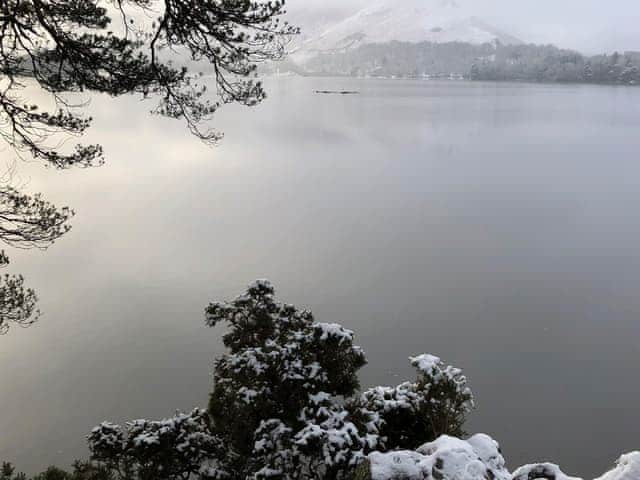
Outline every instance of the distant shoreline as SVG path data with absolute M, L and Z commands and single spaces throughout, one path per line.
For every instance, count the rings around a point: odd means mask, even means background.
M 267 78 L 272 79 L 298 77 L 298 78 L 321 79 L 340 79 L 363 80 L 383 80 L 396 81 L 409 80 L 426 82 L 464 82 L 494 84 L 506 84 L 511 83 L 515 84 L 546 85 L 563 85 L 570 86 L 574 85 L 589 86 L 596 86 L 619 87 L 625 88 L 632 87 L 639 87 L 640 83 L 605 83 L 570 81 L 539 81 L 527 79 L 474 79 L 461 75 L 454 78 L 448 75 L 424 77 L 420 76 L 355 76 L 335 74 L 270 74 L 262 75 L 263 80 Z M 344 93 L 339 90 L 314 90 L 314 93 L 321 94 L 360 94 L 357 91 Z

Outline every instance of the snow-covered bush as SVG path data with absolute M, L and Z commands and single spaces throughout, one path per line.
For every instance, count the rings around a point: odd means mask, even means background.
M 460 435 L 463 419 L 473 406 L 472 395 L 460 370 L 443 364 L 437 357 L 423 355 L 410 359 L 418 371 L 418 380 L 393 387 L 376 387 L 356 396 L 359 385 L 357 372 L 366 362 L 362 349 L 354 344 L 354 333 L 337 324 L 316 322 L 311 312 L 277 302 L 272 283 L 259 279 L 234 301 L 211 303 L 205 311 L 208 326 L 228 325 L 228 332 L 222 337 L 228 352 L 214 362 L 214 387 L 207 412 L 199 410 L 158 422 L 139 420 L 121 426 L 105 423 L 95 428 L 89 436 L 92 459 L 114 470 L 121 479 L 156 480 L 195 477 L 220 480 L 338 480 L 349 477 L 370 452 L 416 447 L 443 434 Z
M 196 474 L 202 478 L 218 479 L 228 476 L 215 464 L 215 459 L 219 457 L 222 446 L 219 439 L 211 432 L 208 415 L 205 410 L 197 409 L 188 414 L 177 413 L 174 417 L 160 421 L 136 420 L 121 426 L 105 422 L 94 428 L 87 438 L 92 455 L 92 460 L 114 472 L 122 479 L 150 480 L 165 479 L 169 480 L 186 479 Z
M 405 382 L 395 387 L 376 387 L 367 390 L 349 404 L 349 408 L 360 421 L 364 423 L 366 432 L 377 437 L 376 448 L 381 451 L 404 449 L 414 449 L 443 435 L 462 436 L 464 432 L 462 428 L 466 417 L 474 407 L 472 392 L 467 385 L 466 378 L 458 368 L 444 365 L 438 357 L 425 354 L 410 358 L 411 363 L 418 371 L 418 379 L 414 382 Z
M 315 322 L 312 312 L 274 301 L 274 288 L 269 281 L 261 280 L 250 285 L 246 292 L 231 302 L 213 303 L 206 310 L 207 322 L 211 327 L 225 322 L 231 329 L 222 339 L 229 352 L 215 362 L 214 378 L 215 384 L 209 407 L 215 431 L 228 449 L 223 462 L 235 478 L 271 478 L 292 479 L 310 476 L 314 478 L 339 478 L 363 457 L 366 443 L 342 405 L 341 398 L 353 395 L 359 385 L 356 373 L 366 363 L 363 351 L 353 344 L 354 333 L 338 325 Z
M 511 476 L 505 466 L 505 462 L 500 452 L 497 442 L 485 435 L 475 435 L 466 441 L 448 436 L 442 436 L 433 442 L 428 443 L 416 450 L 404 450 L 385 453 L 377 452 L 371 453 L 368 457 L 368 461 L 359 467 L 358 477 L 369 480 L 511 480 Z

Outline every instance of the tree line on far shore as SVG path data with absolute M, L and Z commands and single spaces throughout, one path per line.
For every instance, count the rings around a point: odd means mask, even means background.
M 640 84 L 640 52 L 626 52 L 622 54 L 615 52 L 610 55 L 585 56 L 575 51 L 559 49 L 555 46 L 520 45 L 516 46 L 502 46 L 496 49 L 495 56 L 489 59 L 480 59 L 471 66 L 469 76 L 472 80 L 503 81 L 522 81 L 609 84 L 620 84 L 629 85 Z
M 305 62 L 303 66 L 306 73 L 316 75 L 341 75 L 359 77 L 394 77 L 411 78 L 440 77 L 454 75 L 481 81 L 513 81 L 618 84 L 629 85 L 640 84 L 640 52 L 628 52 L 587 56 L 573 50 L 561 49 L 552 45 L 505 45 L 497 42 L 478 45 L 460 42 L 440 43 L 424 42 L 420 43 L 390 42 L 388 43 L 363 45 L 357 49 L 336 54 L 321 54 Z

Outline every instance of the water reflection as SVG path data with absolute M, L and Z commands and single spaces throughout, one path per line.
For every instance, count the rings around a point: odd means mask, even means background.
M 500 440 L 511 466 L 540 459 L 554 459 L 567 471 L 588 477 L 603 472 L 620 453 L 637 447 L 638 384 L 636 369 L 640 359 L 639 243 L 640 229 L 633 207 L 640 199 L 640 172 L 637 165 L 640 90 L 627 88 L 314 79 L 281 79 L 270 83 L 271 98 L 257 109 L 230 108 L 217 118 L 227 138 L 213 151 L 195 141 L 179 123 L 147 116 L 147 106 L 130 99 L 93 99 L 96 123 L 89 140 L 104 143 L 109 165 L 93 170 L 54 172 L 27 165 L 22 174 L 34 191 L 43 191 L 49 200 L 76 208 L 73 231 L 48 252 L 14 252 L 14 263 L 38 290 L 45 315 L 36 327 L 12 332 L 0 342 L 0 456 L 29 471 L 85 455 L 84 434 L 99 421 L 162 416 L 205 403 L 210 389 L 211 360 L 221 349 L 218 330 L 204 328 L 202 310 L 210 300 L 232 297 L 251 279 L 268 276 L 278 286 L 281 299 L 312 307 L 319 320 L 341 322 L 355 330 L 370 359 L 362 384 L 395 383 L 411 374 L 405 357 L 426 350 L 466 369 L 479 403 L 468 430 L 486 432 Z M 314 89 L 360 89 L 360 96 L 314 96 Z

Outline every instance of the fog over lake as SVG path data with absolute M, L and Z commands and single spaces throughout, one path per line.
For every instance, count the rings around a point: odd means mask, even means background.
M 229 107 L 214 122 L 227 136 L 214 150 L 196 141 L 181 123 L 147 115 L 151 105 L 129 98 L 94 97 L 91 108 L 96 120 L 88 139 L 104 144 L 108 163 L 102 168 L 58 172 L 31 164 L 19 164 L 19 183 L 77 211 L 72 231 L 47 252 L 11 252 L 12 272 L 20 272 L 39 293 L 43 318 L 29 330 L 14 328 L 0 340 L 0 457 L 29 472 L 87 456 L 84 435 L 100 421 L 163 417 L 206 404 L 211 385 L 212 360 L 222 352 L 221 328 L 207 329 L 202 313 L 209 301 L 234 298 L 252 279 L 268 277 L 277 287 L 280 300 L 311 308 L 319 321 L 339 322 L 354 331 L 370 362 L 361 375 L 363 386 L 397 383 L 415 377 L 406 357 L 428 351 L 465 370 L 478 404 L 467 430 L 490 434 L 500 442 L 510 467 L 539 460 L 559 462 L 565 471 L 590 478 L 607 470 L 620 454 L 638 448 L 640 404 L 640 218 L 640 88 L 379 80 L 281 78 L 267 81 L 270 98 L 255 109 Z M 360 90 L 359 96 L 317 95 L 315 89 Z M 9 160 L 14 153 L 4 148 L 0 158 Z

